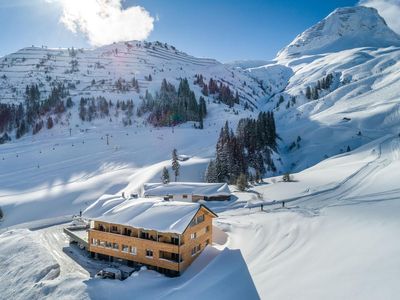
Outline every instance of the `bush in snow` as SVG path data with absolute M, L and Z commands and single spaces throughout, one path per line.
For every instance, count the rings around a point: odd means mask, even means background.
M 282 178 L 283 182 L 290 182 L 292 179 L 290 174 L 289 173 L 285 173 Z

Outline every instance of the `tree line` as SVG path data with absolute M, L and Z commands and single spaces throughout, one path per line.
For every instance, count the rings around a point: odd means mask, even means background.
M 232 184 L 236 183 L 239 178 L 243 181 L 243 177 L 251 181 L 254 179 L 259 182 L 266 171 L 277 171 L 272 158 L 272 153 L 277 151 L 277 136 L 273 112 L 263 112 L 259 114 L 257 119 L 248 118 L 244 118 L 240 120 L 236 129 L 236 135 L 226 122 L 220 133 L 218 141 L 216 145 L 216 156 L 215 160 L 210 160 L 205 176 L 206 182 L 226 182 Z
M 240 100 L 238 92 L 234 92 L 230 89 L 228 85 L 213 79 L 214 78 L 210 78 L 208 84 L 204 82 L 204 78 L 202 74 L 196 74 L 195 77 L 194 84 L 199 86 L 202 88 L 202 92 L 204 96 L 215 95 L 217 100 L 229 106 L 229 107 L 233 107 L 235 104 L 239 104 Z
M 207 114 L 207 109 L 205 99 L 201 96 L 197 102 L 195 94 L 190 88 L 187 78 L 181 79 L 177 91 L 174 85 L 163 79 L 160 89 L 154 96 L 147 90 L 141 104 L 137 111 L 139 116 L 149 112 L 148 121 L 155 126 L 172 126 L 189 121 L 199 122 L 198 128 L 202 129 L 204 127 L 203 120 Z
M 43 98 L 37 84 L 26 85 L 24 97 L 24 102 L 17 105 L 13 104 L 0 104 L 0 132 L 10 132 L 16 129 L 16 137 L 17 139 L 21 137 L 31 129 L 33 134 L 35 134 L 40 131 L 43 126 L 43 117 L 51 113 L 61 114 L 74 105 L 69 95 L 69 91 L 62 83 L 54 83 L 49 95 L 43 99 Z M 52 125 L 53 120 L 49 121 L 47 117 L 47 123 Z
M 310 100 L 317 100 L 319 97 L 319 91 L 324 90 L 326 90 L 330 88 L 333 82 L 333 76 L 331 73 L 326 76 L 321 79 L 323 80 L 318 80 L 316 86 L 313 87 L 307 86 L 305 93 L 306 98 Z

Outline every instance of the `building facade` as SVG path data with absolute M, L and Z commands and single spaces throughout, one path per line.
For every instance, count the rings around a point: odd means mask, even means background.
M 217 215 L 203 205 L 199 205 L 197 211 L 194 211 L 186 226 L 182 232 L 171 232 L 155 230 L 150 228 L 143 229 L 138 226 L 131 226 L 127 224 L 120 224 L 99 218 L 92 221 L 91 227 L 88 232 L 89 250 L 92 256 L 96 258 L 127 262 L 128 265 L 143 265 L 170 276 L 179 276 L 196 258 L 207 245 L 212 243 L 212 219 Z

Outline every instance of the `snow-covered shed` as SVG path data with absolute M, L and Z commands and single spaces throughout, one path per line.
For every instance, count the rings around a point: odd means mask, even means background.
M 167 184 L 159 183 L 148 183 L 144 184 L 143 189 L 143 197 L 167 197 L 172 200 L 179 201 L 196 202 L 200 200 L 211 201 L 222 201 L 230 199 L 231 193 L 227 184 L 225 183 L 210 183 L 188 182 L 171 182 Z

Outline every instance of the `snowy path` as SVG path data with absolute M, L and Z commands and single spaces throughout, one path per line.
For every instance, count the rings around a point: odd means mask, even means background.
M 41 243 L 48 251 L 58 263 L 60 267 L 60 275 L 65 276 L 69 274 L 73 274 L 78 277 L 89 278 L 89 273 L 64 252 L 62 248 L 68 247 L 69 243 L 68 238 L 63 234 L 62 230 L 63 226 L 54 226 L 39 231 Z

